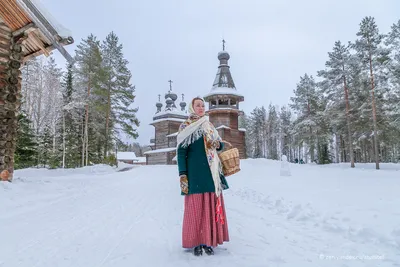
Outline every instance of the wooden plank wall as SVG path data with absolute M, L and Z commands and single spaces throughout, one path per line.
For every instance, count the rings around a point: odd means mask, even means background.
M 166 136 L 174 133 L 177 132 L 181 123 L 180 122 L 170 121 L 164 121 L 156 124 L 155 125 L 155 138 L 156 148 L 154 149 L 159 149 L 171 147 L 176 147 L 176 140 L 174 146 L 172 141 L 172 143 L 170 143 L 171 138 L 169 138 Z M 173 138 L 176 139 L 176 137 Z
M 163 165 L 167 164 L 167 153 L 153 153 L 155 154 L 151 154 L 147 155 L 147 164 L 150 165 Z
M 174 150 L 173 152 L 169 152 L 157 153 L 147 155 L 147 165 L 165 165 L 167 164 L 169 165 L 176 164 L 171 160 L 175 157 L 176 153 Z
M 154 125 L 155 127 L 155 145 L 154 150 L 173 147 L 176 147 L 176 136 L 168 137 L 166 136 L 177 132 L 181 123 L 173 121 L 163 121 Z M 147 165 L 164 164 L 162 165 L 169 164 L 173 164 L 172 159 L 175 155 L 175 151 L 171 152 L 159 153 L 151 154 L 147 155 Z
M 165 121 L 155 124 L 155 145 L 156 143 L 155 149 L 160 149 L 169 147 L 168 146 L 168 139 L 166 136 L 168 135 L 169 131 L 169 123 L 168 121 Z
M 229 113 L 225 113 L 226 112 L 222 113 L 210 113 L 210 121 L 216 128 L 221 126 L 224 125 L 228 127 L 229 127 L 230 123 L 230 117 Z
M 246 158 L 245 137 L 245 132 L 239 131 L 240 130 L 226 129 L 223 128 L 218 130 L 219 133 L 222 139 L 232 144 L 233 147 L 238 149 L 240 158 L 242 159 Z M 224 150 L 225 151 L 231 147 L 227 146 Z
M 234 111 L 228 111 L 222 110 L 217 112 L 215 111 L 211 112 L 210 115 L 210 120 L 216 128 L 217 127 L 224 125 L 231 128 L 232 129 L 238 129 L 238 112 Z

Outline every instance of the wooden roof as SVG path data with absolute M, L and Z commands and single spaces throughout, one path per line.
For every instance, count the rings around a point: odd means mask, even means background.
M 26 59 L 43 54 L 48 56 L 52 50 L 57 49 L 68 61 L 72 62 L 74 60 L 63 47 L 65 45 L 72 44 L 74 41 L 71 36 L 62 36 L 51 23 L 50 18 L 46 18 L 47 14 L 43 14 L 43 7 L 41 9 L 30 0 L 0 0 L 0 35 L 11 31 L 11 36 L 15 37 L 23 35 L 22 47 L 25 61 Z

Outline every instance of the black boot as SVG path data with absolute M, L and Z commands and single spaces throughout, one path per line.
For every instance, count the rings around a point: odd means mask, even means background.
M 203 248 L 206 254 L 209 255 L 214 255 L 214 251 L 213 251 L 212 247 L 203 246 Z
M 194 248 L 194 255 L 197 256 L 201 256 L 202 254 L 202 246 L 198 246 Z

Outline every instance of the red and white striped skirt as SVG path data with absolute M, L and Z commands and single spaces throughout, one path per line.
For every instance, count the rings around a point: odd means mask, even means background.
M 229 241 L 228 227 L 227 222 L 223 197 L 221 193 L 220 197 L 220 201 L 219 203 L 215 193 L 203 193 L 201 194 L 192 194 L 184 196 L 184 216 L 183 220 L 182 243 L 183 248 L 193 248 L 200 245 L 204 245 L 214 247 L 224 242 Z M 218 216 L 218 222 L 217 219 L 217 204 L 219 204 L 221 215 L 223 216 Z

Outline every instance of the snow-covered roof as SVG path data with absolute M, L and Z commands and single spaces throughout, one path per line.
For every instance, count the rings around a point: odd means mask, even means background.
M 49 56 L 50 54 L 50 50 L 57 49 L 71 64 L 74 60 L 69 53 L 65 50 L 63 46 L 71 44 L 74 42 L 70 31 L 64 27 L 51 15 L 40 1 L 41 0 L 18 0 L 14 1 L 4 1 L 9 7 L 5 6 L 6 10 L 0 10 L 1 12 L 6 12 L 7 16 L 6 23 L 15 31 L 20 30 L 28 37 L 23 44 L 24 48 L 24 55 L 26 60 L 29 57 L 36 56 L 40 53 Z M 27 19 L 21 19 L 21 17 L 25 17 Z M 35 30 L 36 27 L 39 30 Z M 13 4 L 12 2 L 17 2 Z
M 230 108 L 231 107 L 219 107 L 213 106 L 213 107 L 209 109 L 209 111 L 216 110 L 237 110 L 235 111 L 239 110 L 234 107 Z
M 170 148 L 166 148 L 154 150 L 148 151 L 143 154 L 147 154 L 146 155 L 148 154 L 163 153 L 167 152 L 176 151 L 176 147 L 172 147 Z
M 238 128 L 239 132 L 240 131 L 246 132 L 247 130 L 244 128 Z
M 174 110 L 167 110 L 157 113 L 156 113 L 154 117 L 163 116 L 163 115 L 167 115 L 171 114 L 172 115 L 187 116 L 186 112 L 176 109 L 172 109 Z
M 51 14 L 44 6 L 41 2 L 40 0 L 30 0 L 30 1 L 45 18 L 49 23 L 56 31 L 60 37 L 65 38 L 72 36 L 72 32 L 57 21 Z M 16 1 L 21 2 L 27 2 L 29 1 L 18 0 Z
M 137 158 L 134 152 L 117 152 L 117 159 L 120 160 L 137 160 Z
M 228 129 L 232 129 L 230 127 L 223 125 L 216 127 L 216 129 L 223 129 L 221 128 Z
M 208 94 L 204 95 L 204 99 L 205 98 L 216 95 L 229 95 L 236 96 L 241 98 L 245 98 L 244 97 L 242 94 L 238 93 L 236 89 L 232 88 L 224 87 L 215 87 L 211 89 L 211 90 Z
M 167 137 L 172 137 L 177 136 L 179 132 L 177 132 L 167 135 Z
M 172 118 L 164 118 L 162 119 L 155 120 L 148 125 L 152 125 L 160 122 L 167 121 L 182 122 L 186 121 L 184 119 Z

